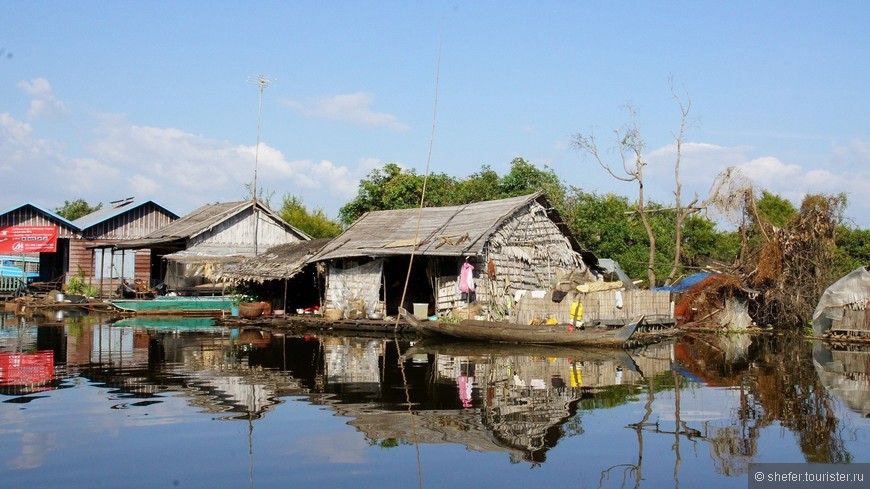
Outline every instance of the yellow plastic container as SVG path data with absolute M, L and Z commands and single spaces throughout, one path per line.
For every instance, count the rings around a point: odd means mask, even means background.
M 583 307 L 582 303 L 578 301 L 571 302 L 571 310 L 570 314 L 572 319 L 578 321 L 582 321 L 583 313 Z

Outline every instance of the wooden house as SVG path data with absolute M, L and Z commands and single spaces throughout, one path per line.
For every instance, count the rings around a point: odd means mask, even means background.
M 19 253 L 31 259 L 36 257 L 39 261 L 37 281 L 42 282 L 56 281 L 61 284 L 70 267 L 70 245 L 80 239 L 80 230 L 77 225 L 53 212 L 35 204 L 28 202 L 0 213 L 0 232 L 12 229 L 32 228 L 49 229 L 54 229 L 54 251 L 46 252 L 35 252 Z M 14 292 L 19 286 L 19 279 L 11 280 L 0 278 L 0 294 L 8 295 Z
M 115 250 L 113 246 L 122 241 L 141 238 L 169 224 L 180 216 L 152 200 L 130 198 L 111 202 L 107 206 L 73 221 L 80 229 L 80 239 L 70 245 L 70 275 L 83 275 L 85 282 L 95 285 L 101 297 L 111 297 L 122 281 L 133 282 L 138 280 L 145 284 L 153 285 L 159 282 L 160 272 L 160 263 L 152 261 L 150 250 Z
M 248 200 L 204 205 L 198 209 L 140 239 L 125 241 L 116 245 L 115 250 L 151 249 L 152 262 L 161 262 L 163 267 L 161 277 L 168 291 L 192 295 L 222 293 L 224 284 L 213 281 L 212 274 L 217 266 L 255 256 L 276 245 L 311 239 L 308 235 L 289 224 L 260 202 Z
M 95 286 L 105 294 L 117 286 L 122 278 L 148 280 L 151 273 L 148 254 L 129 253 L 116 255 L 103 250 L 111 250 L 112 244 L 121 240 L 139 238 L 178 218 L 176 214 L 152 201 L 129 198 L 109 203 L 106 207 L 71 222 L 55 213 L 31 203 L 24 204 L 0 215 L 0 227 L 56 228 L 56 244 L 54 251 L 33 253 L 39 257 L 39 281 L 44 282 L 58 281 L 58 288 L 72 276 L 79 276 L 87 283 Z
M 582 249 L 562 219 L 541 192 L 532 195 L 455 206 L 368 212 L 323 248 L 312 260 L 323 264 L 327 274 L 324 298 L 326 313 L 340 309 L 346 316 L 364 314 L 395 314 L 400 305 L 420 315 L 438 314 L 442 316 L 460 313 L 496 319 L 523 320 L 539 311 L 567 321 L 571 301 L 560 300 L 568 293 L 577 294 L 574 285 L 597 280 L 597 257 Z M 613 292 L 591 291 L 586 299 L 596 298 L 593 314 L 629 314 L 637 309 L 621 300 L 602 300 L 603 293 L 612 298 Z M 661 313 L 667 314 L 670 306 L 669 293 L 655 295 Z M 462 272 L 470 267 L 471 279 Z M 473 293 L 463 292 L 473 285 Z

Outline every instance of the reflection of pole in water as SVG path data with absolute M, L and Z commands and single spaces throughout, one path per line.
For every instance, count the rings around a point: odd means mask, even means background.
M 674 434 L 675 439 L 673 447 L 675 452 L 675 458 L 674 471 L 673 475 L 676 489 L 679 485 L 679 470 L 681 463 L 680 445 L 681 421 L 680 413 L 681 409 L 680 375 L 674 370 L 672 373 L 674 379 L 675 393 L 675 426 L 676 428 Z
M 249 478 L 252 489 L 254 488 L 253 468 L 254 464 L 252 436 L 253 436 L 253 410 L 255 406 L 248 406 L 248 434 L 249 456 Z M 251 383 L 251 398 L 255 405 L 255 386 Z

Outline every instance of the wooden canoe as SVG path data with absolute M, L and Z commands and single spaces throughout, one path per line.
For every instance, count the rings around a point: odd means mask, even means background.
M 645 316 L 640 316 L 629 321 L 622 326 L 613 327 L 599 326 L 588 326 L 584 329 L 575 329 L 566 324 L 543 325 L 527 325 L 503 322 L 465 319 L 456 323 L 434 320 L 422 320 L 400 307 L 399 312 L 402 318 L 421 334 L 430 336 L 437 335 L 470 340 L 530 344 L 569 345 L 621 346 L 628 340 L 643 321 Z

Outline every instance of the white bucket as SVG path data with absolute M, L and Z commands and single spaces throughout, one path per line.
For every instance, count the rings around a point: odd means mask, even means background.
M 428 303 L 413 303 L 413 313 L 416 318 L 422 320 L 428 318 Z

